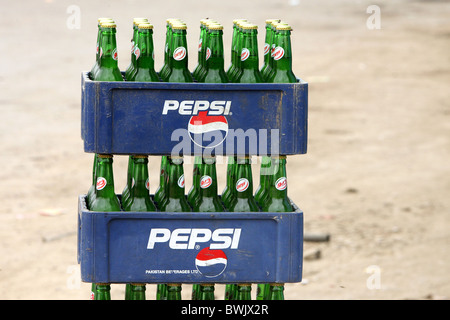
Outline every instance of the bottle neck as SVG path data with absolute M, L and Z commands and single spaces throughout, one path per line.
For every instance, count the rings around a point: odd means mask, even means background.
M 222 70 L 224 69 L 224 61 L 223 38 L 223 31 L 219 30 L 211 30 L 209 34 L 208 44 L 207 44 L 205 60 L 207 69 L 211 69 Z
M 203 164 L 201 176 L 199 184 L 200 186 L 200 191 L 203 197 L 217 197 L 217 184 L 216 169 L 215 158 L 211 158 L 203 158 Z
M 185 182 L 183 165 L 183 161 L 181 158 L 177 158 L 173 159 L 171 157 L 169 168 L 168 181 L 166 181 L 168 196 L 170 198 L 174 198 L 179 199 L 185 197 Z
M 134 185 L 132 188 L 132 193 L 134 197 L 146 197 L 149 192 L 149 182 L 148 177 L 149 179 L 148 170 L 148 158 L 146 157 L 135 156 L 133 159 L 134 166 L 134 170 L 133 181 Z
M 277 32 L 274 43 L 276 45 L 272 54 L 273 62 L 273 68 L 276 70 L 292 70 L 292 57 L 290 35 L 290 30 L 281 30 Z
M 252 173 L 250 159 L 248 158 L 237 158 L 237 168 L 236 183 L 234 187 L 236 188 L 236 197 L 238 198 L 247 199 L 253 196 L 253 188 Z
M 118 57 L 116 41 L 116 28 L 102 28 L 101 40 L 100 53 L 100 64 L 99 62 L 100 67 L 113 68 L 118 68 Z
M 188 58 L 187 45 L 186 34 L 185 30 L 175 29 L 172 32 L 172 37 L 170 55 L 170 65 L 172 69 L 178 69 L 182 70 L 184 69 L 188 70 Z
M 259 66 L 258 50 L 257 45 L 257 30 L 252 29 L 250 30 L 244 30 L 242 40 L 242 47 L 240 60 L 241 68 L 242 69 L 258 70 Z
M 279 199 L 287 198 L 287 188 L 286 165 L 286 157 L 273 157 L 272 160 L 272 176 L 270 190 L 270 195 L 272 198 Z
M 148 29 L 144 29 L 139 31 L 138 36 L 138 40 L 136 48 L 135 53 L 137 68 L 154 69 L 154 61 L 153 57 L 154 49 L 152 38 L 152 30 Z
M 98 155 L 97 163 L 98 163 L 97 171 L 96 192 L 96 198 L 110 198 L 115 197 L 114 187 L 113 168 L 112 166 L 113 160 L 111 156 Z

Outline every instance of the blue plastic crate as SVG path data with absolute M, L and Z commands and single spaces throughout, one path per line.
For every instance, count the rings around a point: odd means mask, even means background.
M 81 266 L 81 277 L 84 282 L 126 283 L 132 282 L 145 283 L 237 283 L 242 282 L 261 283 L 276 282 L 281 283 L 300 282 L 302 274 L 303 230 L 303 213 L 293 204 L 295 211 L 286 213 L 259 212 L 239 213 L 226 212 L 220 213 L 210 213 L 136 212 L 92 212 L 87 209 L 84 195 L 79 197 L 78 220 L 78 261 Z
M 189 155 L 209 153 L 215 155 L 247 154 L 252 155 L 281 154 L 285 155 L 304 154 L 307 148 L 307 130 L 308 84 L 300 79 L 298 83 L 282 84 L 234 84 L 139 82 L 99 82 L 90 80 L 87 72 L 83 72 L 81 77 L 82 87 L 82 102 L 81 131 L 85 152 L 95 153 L 160 155 L 174 153 L 181 155 Z

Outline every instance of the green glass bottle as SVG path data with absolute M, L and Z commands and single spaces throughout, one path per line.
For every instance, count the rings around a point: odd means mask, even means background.
M 95 198 L 90 209 L 92 211 L 100 211 L 104 212 L 113 211 L 120 211 L 121 207 L 117 196 L 114 191 L 113 165 L 113 156 L 111 155 L 99 154 L 98 157 L 97 173 L 96 190 L 96 194 Z
M 193 171 L 193 177 L 192 184 L 191 188 L 188 193 L 187 200 L 191 206 L 192 207 L 194 207 L 198 200 L 199 199 L 200 187 L 199 185 L 201 176 L 202 168 L 202 156 L 195 156 L 194 158 Z
M 251 284 L 249 283 L 241 283 L 237 285 L 237 295 L 236 300 L 251 300 Z
M 291 34 L 291 27 L 286 24 L 278 24 L 276 28 L 276 33 L 274 42 L 275 46 L 274 50 L 272 54 L 272 70 L 268 74 L 266 82 L 273 83 L 294 83 L 298 81 L 292 69 L 292 57 L 291 42 L 290 38 Z
M 110 288 L 110 284 L 104 283 L 97 283 L 95 286 L 96 289 L 94 297 L 94 300 L 111 300 Z
M 271 283 L 269 289 L 269 295 L 267 300 L 284 300 L 284 284 L 282 283 Z
M 224 68 L 224 61 L 223 38 L 223 26 L 219 24 L 215 23 L 208 25 L 208 37 L 204 63 L 205 67 L 204 72 L 200 74 L 199 82 L 210 83 L 228 83 L 229 80 Z
M 169 82 L 193 82 L 192 76 L 188 68 L 188 53 L 187 38 L 186 40 L 187 32 L 187 25 L 180 23 L 172 23 L 172 35 L 170 48 L 169 65 L 168 75 L 164 77 L 164 81 Z
M 100 49 L 102 33 L 101 27 L 102 23 L 111 22 L 109 23 L 114 23 L 114 20 L 110 18 L 98 18 L 98 29 L 97 33 L 96 52 L 96 57 L 95 62 L 92 68 L 91 69 L 89 76 L 91 80 L 95 80 L 95 76 L 97 72 L 99 67 L 100 53 Z
M 130 190 L 130 195 L 127 202 L 124 204 L 123 211 L 144 212 L 151 212 L 156 211 L 156 207 L 150 197 L 149 190 L 149 184 L 148 161 L 148 156 L 144 155 L 134 155 L 133 157 L 134 167 L 133 173 L 132 182 Z
M 257 190 L 256 189 L 255 196 L 254 195 L 255 200 L 261 208 L 265 205 L 264 204 L 268 197 L 268 189 L 270 184 L 271 178 L 271 173 L 272 169 L 271 162 L 271 157 L 269 156 L 262 156 L 261 158 L 260 175 L 260 183 Z
M 146 285 L 142 283 L 132 283 L 130 284 L 129 285 L 129 297 L 125 299 L 127 300 L 146 300 Z
M 101 23 L 101 43 L 100 50 L 99 67 L 97 72 L 95 76 L 95 81 L 123 81 L 122 75 L 118 67 L 118 56 L 116 40 L 116 24 L 111 22 Z
M 264 61 L 263 65 L 260 70 L 260 72 L 264 80 L 265 81 L 266 81 L 267 75 L 270 71 L 271 70 L 271 66 L 270 57 L 271 59 L 272 46 L 274 38 L 274 31 L 272 26 L 272 22 L 280 22 L 280 19 L 269 19 L 265 21 L 266 34 L 265 36 L 264 53 L 263 51 L 264 57 Z
M 199 184 L 200 188 L 199 197 L 199 201 L 194 205 L 193 211 L 198 212 L 223 212 L 223 207 L 217 193 L 217 183 L 216 166 L 215 157 L 203 157 L 203 163 L 200 181 Z
M 223 203 L 226 208 L 229 208 L 230 205 L 232 201 L 231 201 L 235 195 L 236 172 L 237 157 L 235 156 L 228 156 L 226 181 L 226 185 L 222 193 L 221 198 L 221 199 Z
M 160 208 L 161 211 L 172 212 L 190 212 L 191 208 L 186 198 L 185 193 L 185 184 L 183 164 L 183 157 L 172 157 L 172 156 L 168 158 L 170 163 L 169 170 L 166 182 L 167 187 L 165 200 L 162 204 Z
M 255 212 L 259 211 L 259 207 L 254 198 L 253 193 L 253 185 L 251 165 L 251 161 L 249 157 L 237 157 L 236 176 L 236 182 L 234 187 L 236 190 L 234 198 L 232 199 L 228 209 L 231 212 Z
M 159 181 L 159 185 L 154 195 L 154 201 L 157 205 L 159 209 L 162 205 L 164 201 L 166 194 L 166 183 L 169 166 L 168 156 L 161 156 L 160 173 Z
M 133 72 L 130 73 L 129 79 L 130 81 L 149 82 L 158 82 L 159 78 L 154 68 L 154 56 L 153 33 L 153 25 L 149 23 L 138 23 L 138 32 L 137 43 L 135 47 L 134 54 L 136 62 L 135 61 L 136 66 Z
M 132 73 L 135 71 L 136 67 L 136 60 L 135 51 L 137 43 L 138 35 L 138 24 L 142 22 L 146 22 L 149 20 L 146 18 L 134 18 L 133 21 L 133 30 L 131 42 L 131 52 L 130 63 L 127 68 L 125 72 L 125 79 L 128 81 L 130 78 Z
M 214 284 L 201 284 L 200 287 L 200 299 L 198 300 L 215 300 L 214 292 L 215 290 Z
M 281 156 L 276 157 L 272 157 L 273 174 L 271 177 L 271 182 L 268 193 L 268 197 L 261 211 L 270 212 L 292 212 L 293 208 L 288 197 L 287 188 L 286 161 L 286 156 Z
M 243 32 L 242 41 L 242 46 L 240 62 L 240 71 L 234 80 L 234 82 L 239 83 L 260 83 L 264 81 L 259 70 L 258 44 L 257 41 L 257 25 L 247 23 L 242 25 Z
M 167 300 L 182 300 L 181 295 L 181 293 L 182 287 L 180 283 L 168 283 L 167 286 Z

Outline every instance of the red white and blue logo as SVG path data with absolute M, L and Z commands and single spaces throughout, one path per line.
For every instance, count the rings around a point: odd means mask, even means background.
M 216 277 L 223 273 L 227 266 L 227 258 L 225 254 L 222 250 L 211 250 L 208 246 L 199 252 L 196 257 L 195 264 L 197 269 L 200 273 L 206 277 Z
M 208 111 L 201 111 L 196 115 L 194 115 L 190 118 L 188 126 L 188 130 L 191 140 L 196 144 L 202 147 L 209 148 L 213 148 L 221 144 L 225 140 L 228 133 L 228 122 L 225 116 L 221 115 L 216 116 L 208 115 Z

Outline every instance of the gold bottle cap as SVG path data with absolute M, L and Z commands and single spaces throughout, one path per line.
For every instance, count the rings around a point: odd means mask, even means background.
M 147 22 L 148 23 L 140 23 L 138 24 L 138 28 L 143 29 L 153 29 L 153 25 L 152 24 Z
M 272 24 L 272 22 L 279 22 L 282 20 L 278 19 L 269 19 L 265 20 L 265 23 L 269 25 L 270 24 Z
M 223 26 L 221 24 L 217 24 L 216 23 L 208 25 L 209 30 L 223 30 Z
M 176 23 L 172 25 L 172 29 L 182 30 L 186 30 L 187 29 L 187 25 L 183 23 Z
M 243 24 L 242 27 L 243 29 L 250 30 L 254 30 L 258 29 L 258 26 L 256 24 L 246 23 L 247 24 Z
M 292 30 L 291 26 L 287 24 L 279 24 L 276 26 L 276 30 Z
M 101 26 L 104 28 L 116 28 L 116 24 L 113 22 L 104 22 L 106 23 L 102 23 Z

